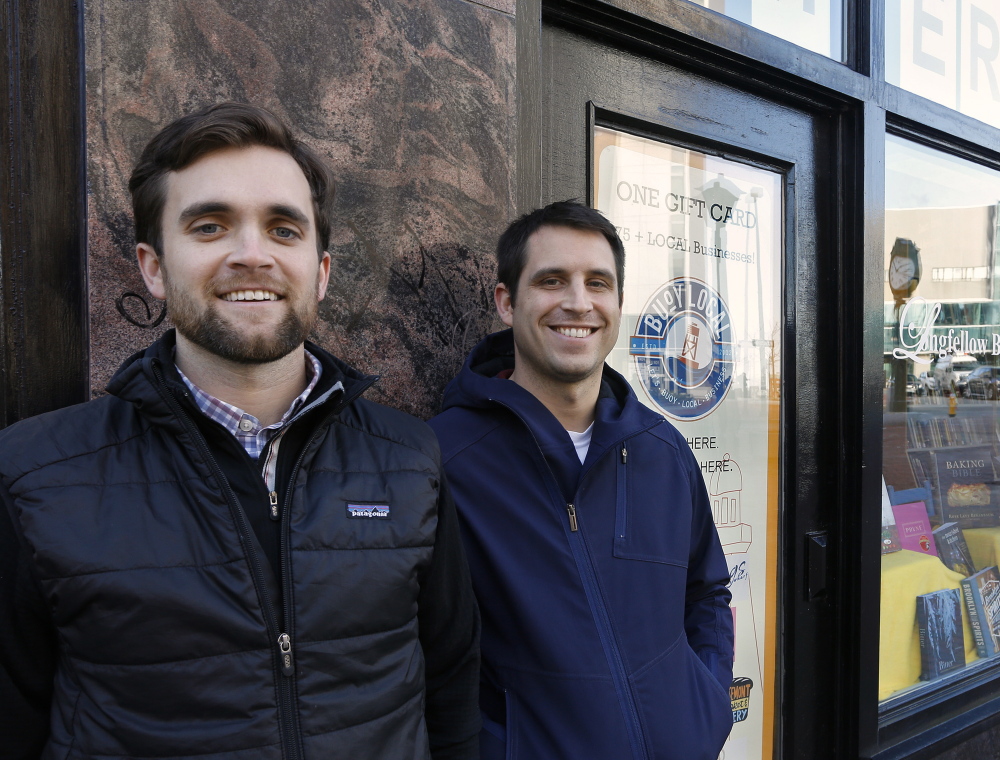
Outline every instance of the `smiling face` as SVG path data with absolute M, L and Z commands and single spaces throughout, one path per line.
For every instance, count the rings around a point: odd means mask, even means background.
M 210 153 L 185 168 L 168 174 L 162 220 L 162 257 L 144 242 L 136 247 L 141 271 L 152 296 L 165 300 L 179 335 L 218 357 L 238 363 L 261 364 L 276 361 L 300 347 L 315 323 L 318 303 L 324 296 L 329 275 L 330 255 L 324 251 L 319 257 L 310 187 L 302 171 L 291 155 L 272 148 L 258 146 L 247 148 L 229 148 Z
M 512 302 L 509 291 L 503 283 L 496 287 L 495 300 L 502 321 L 513 329 L 515 345 L 515 369 L 511 379 L 538 394 L 539 390 L 551 391 L 588 382 L 599 382 L 604 361 L 617 341 L 621 312 L 613 251 L 601 233 L 560 226 L 547 226 L 539 229 L 527 240 L 525 264 L 518 283 L 516 303 Z

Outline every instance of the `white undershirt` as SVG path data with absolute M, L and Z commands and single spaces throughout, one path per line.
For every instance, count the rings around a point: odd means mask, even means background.
M 579 459 L 582 465 L 584 463 L 591 441 L 594 424 L 592 423 L 584 432 L 578 432 L 567 430 L 576 450 Z

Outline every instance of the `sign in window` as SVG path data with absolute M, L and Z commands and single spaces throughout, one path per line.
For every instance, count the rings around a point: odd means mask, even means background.
M 995 126 L 1000 126 L 1000 2 L 996 0 L 886 0 L 886 80 L 893 84 Z
M 779 434 L 782 360 L 781 350 L 782 178 L 779 173 L 603 128 L 594 130 L 594 203 L 618 228 L 626 249 L 622 334 L 608 362 L 627 378 L 641 401 L 670 420 L 686 438 L 698 462 L 710 496 L 714 522 L 729 564 L 736 645 L 734 676 L 730 689 L 734 726 L 723 756 L 728 760 L 763 760 L 771 757 L 774 711 Z

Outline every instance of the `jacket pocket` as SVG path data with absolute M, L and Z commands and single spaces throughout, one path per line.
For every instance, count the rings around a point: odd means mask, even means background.
M 616 453 L 617 467 L 615 535 L 613 553 L 618 558 L 653 562 L 687 568 L 690 539 L 691 509 L 690 493 L 686 479 L 677 478 L 678 482 L 671 483 L 669 474 L 678 472 L 676 467 L 665 467 L 666 463 L 651 461 L 635 461 L 644 454 L 649 457 L 651 447 L 637 447 L 633 450 L 624 442 Z M 653 451 L 662 451 L 658 446 Z
M 682 636 L 668 651 L 636 672 L 631 679 L 643 727 L 655 760 L 716 760 L 732 728 L 732 711 L 728 692 L 701 661 Z
M 507 689 L 503 692 L 506 705 L 506 724 L 501 724 L 488 717 L 485 712 L 481 712 L 482 724 L 479 743 L 480 749 L 480 760 L 514 760 L 514 724 L 512 723 L 513 715 L 511 695 Z

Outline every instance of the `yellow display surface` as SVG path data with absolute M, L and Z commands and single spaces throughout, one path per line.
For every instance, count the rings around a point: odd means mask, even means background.
M 972 528 L 963 530 L 972 558 L 977 570 L 982 570 L 990 566 L 998 565 L 998 557 L 1000 557 L 1000 527 L 992 527 L 990 528 Z
M 938 557 L 907 550 L 902 550 L 882 556 L 879 667 L 879 700 L 885 699 L 895 692 L 918 684 L 921 670 L 919 637 L 916 619 L 916 596 L 943 589 L 961 589 L 962 575 L 946 568 Z M 964 602 L 962 608 L 964 638 L 967 664 L 979 659 Z

